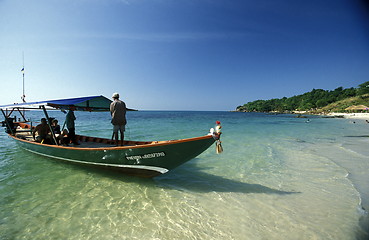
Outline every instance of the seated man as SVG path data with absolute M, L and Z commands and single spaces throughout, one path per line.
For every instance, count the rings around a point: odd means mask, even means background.
M 68 131 L 65 129 L 64 129 L 59 136 L 58 139 L 63 146 L 69 146 L 70 139 L 69 139 L 68 135 Z
M 60 125 L 58 124 L 58 120 L 54 119 L 52 121 L 52 128 L 57 138 L 61 133 Z
M 49 140 L 48 134 L 50 133 L 50 129 L 47 123 L 45 118 L 42 118 L 41 120 L 41 124 L 37 125 L 33 131 L 33 138 L 38 142 L 43 143 L 44 141 L 49 142 L 50 138 Z M 36 131 L 38 135 L 36 139 L 35 137 Z

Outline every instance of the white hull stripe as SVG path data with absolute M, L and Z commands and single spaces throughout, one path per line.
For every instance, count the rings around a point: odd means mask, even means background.
M 169 171 L 168 169 L 159 167 L 152 166 L 138 165 L 128 165 L 114 164 L 98 163 L 82 161 L 65 158 L 55 156 L 51 155 L 45 154 L 35 151 L 26 148 L 22 148 L 30 152 L 44 156 L 61 160 L 66 161 L 68 161 L 82 164 L 99 166 L 112 167 L 122 168 L 141 169 L 154 171 L 159 172 L 162 174 L 163 174 Z

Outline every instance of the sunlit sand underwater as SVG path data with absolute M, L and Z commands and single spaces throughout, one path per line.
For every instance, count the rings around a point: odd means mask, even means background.
M 223 133 L 221 138 L 224 152 L 218 156 L 215 151 L 215 145 L 193 160 L 168 173 L 153 179 L 131 177 L 112 172 L 63 163 L 22 150 L 1 131 L 0 162 L 0 239 L 346 239 L 368 239 L 369 159 L 369 126 L 364 120 L 354 123 L 350 120 L 310 117 L 309 121 L 289 115 L 274 115 L 222 112 L 162 112 L 140 111 L 128 113 L 126 139 L 139 140 L 160 140 L 177 139 L 205 135 L 217 120 L 222 121 Z M 106 137 L 111 137 L 110 113 L 76 113 L 76 133 Z M 51 112 L 50 116 L 57 117 L 62 125 L 65 116 L 59 112 Z M 42 117 L 41 112 L 30 112 L 30 116 L 35 121 Z

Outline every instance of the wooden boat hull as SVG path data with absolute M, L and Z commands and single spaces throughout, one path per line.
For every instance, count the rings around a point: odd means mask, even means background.
M 30 152 L 44 156 L 64 161 L 93 166 L 108 168 L 120 171 L 126 174 L 144 177 L 154 177 L 165 173 L 194 158 L 206 150 L 215 142 L 217 138 L 211 135 L 194 138 L 157 142 L 131 142 L 138 145 L 126 146 L 119 147 L 107 146 L 92 148 L 94 147 L 84 147 L 84 143 L 93 140 L 99 142 L 100 138 L 94 138 L 80 136 L 81 142 L 81 146 L 62 146 L 43 144 L 38 143 L 22 139 L 22 138 L 9 135 L 17 142 L 20 147 Z

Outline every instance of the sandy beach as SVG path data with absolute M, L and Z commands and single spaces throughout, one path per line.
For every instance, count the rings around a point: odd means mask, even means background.
M 326 115 L 329 116 L 335 117 L 339 116 L 343 116 L 344 118 L 353 119 L 359 119 L 368 120 L 369 122 L 369 113 L 330 113 Z

